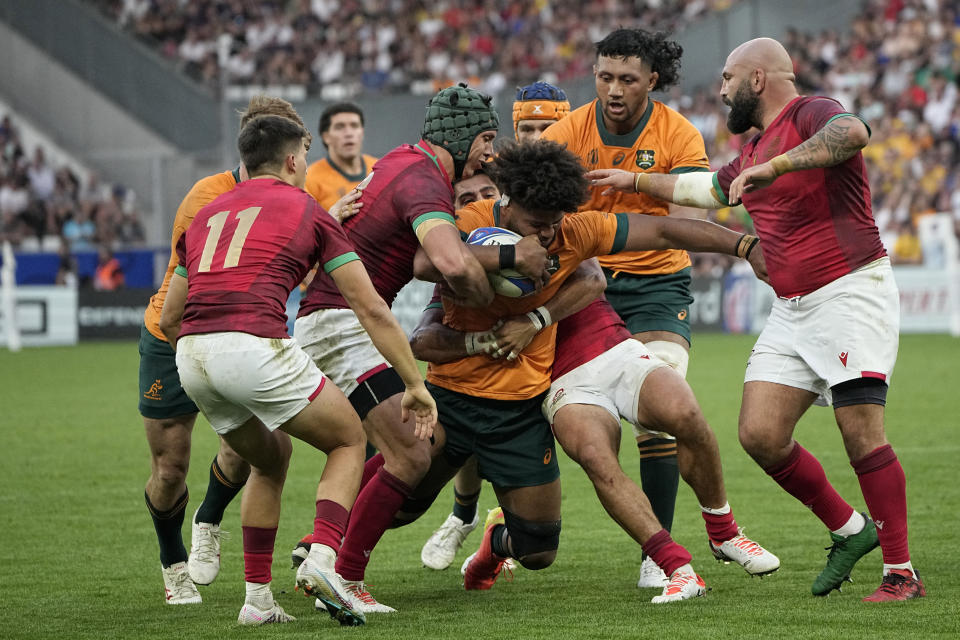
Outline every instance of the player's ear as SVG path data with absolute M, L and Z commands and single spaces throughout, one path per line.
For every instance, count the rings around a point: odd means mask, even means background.
M 765 83 L 765 73 L 763 69 L 757 68 L 759 69 L 755 69 L 752 75 L 752 79 L 754 92 L 758 93 L 764 89 Z
M 286 170 L 290 173 L 296 173 L 297 167 L 297 161 L 296 154 L 289 153 L 291 154 L 287 154 L 284 161 Z
M 656 85 L 659 78 L 659 73 L 653 70 L 650 75 L 648 86 L 648 90 L 653 90 Z

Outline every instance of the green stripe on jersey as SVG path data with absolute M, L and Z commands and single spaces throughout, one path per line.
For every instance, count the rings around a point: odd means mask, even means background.
M 708 172 L 712 169 L 706 167 L 696 166 L 682 166 L 678 167 L 675 167 L 669 171 L 669 174 L 682 174 L 696 172 Z
M 628 215 L 630 214 L 622 213 L 616 213 L 617 228 L 612 246 L 609 253 L 612 254 L 622 251 L 626 243 L 630 225 Z
M 861 121 L 867 129 L 868 133 L 868 137 L 872 135 L 872 131 L 869 125 L 864 118 L 858 115 L 850 113 L 842 113 L 834 116 L 830 118 L 824 126 L 825 126 L 837 119 L 847 117 L 852 117 L 857 119 Z
M 358 255 L 354 252 L 348 252 L 330 260 L 323 265 L 324 272 L 328 274 L 335 269 L 349 262 L 360 259 Z
M 174 270 L 174 274 L 187 278 L 188 276 L 188 272 L 186 267 L 182 265 L 178 265 Z
M 719 171 L 713 173 L 712 180 L 714 188 L 717 197 L 725 206 L 730 206 L 730 204 L 727 196 L 724 192 L 721 187 L 718 179 Z
M 438 219 L 445 220 L 455 225 L 455 221 L 453 217 L 450 213 L 437 211 L 423 213 L 415 219 L 412 224 L 412 227 L 414 231 L 425 221 L 433 219 Z

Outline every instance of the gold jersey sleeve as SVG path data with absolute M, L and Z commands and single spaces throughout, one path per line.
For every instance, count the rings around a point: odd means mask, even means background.
M 377 160 L 376 157 L 364 154 L 362 157 L 364 166 L 363 172 L 358 175 L 350 175 L 345 173 L 338 167 L 325 158 L 311 164 L 307 170 L 304 190 L 308 192 L 323 208 L 328 210 L 335 202 L 345 195 L 363 179 L 372 169 Z
M 194 184 L 181 203 L 175 217 L 171 240 L 171 252 L 164 278 L 159 290 L 152 296 L 145 310 L 144 319 L 145 326 L 152 335 L 161 340 L 167 341 L 159 327 L 160 317 L 171 278 L 178 263 L 176 247 L 180 238 L 190 225 L 198 212 L 205 206 L 221 195 L 232 190 L 240 177 L 230 170 L 203 178 Z
M 575 110 L 566 118 L 552 125 L 544 132 L 543 137 L 563 144 L 578 157 L 587 169 L 617 168 L 633 172 L 664 173 L 680 173 L 692 171 L 709 171 L 709 162 L 701 134 L 685 117 L 659 102 L 649 99 L 647 112 L 635 131 L 624 135 L 615 135 L 605 131 L 596 100 Z M 600 258 L 601 265 L 615 272 L 638 274 L 674 273 L 690 265 L 688 253 L 680 250 L 629 252 Z M 630 212 L 661 216 L 669 214 L 669 204 L 645 194 L 616 193 L 609 196 L 601 196 L 602 189 L 591 189 L 590 198 L 580 209 L 616 212 Z
M 551 256 L 555 256 L 559 267 L 544 289 L 522 298 L 510 298 L 497 295 L 491 304 L 484 308 L 460 307 L 444 297 L 444 324 L 459 331 L 480 331 L 489 329 L 501 318 L 522 315 L 542 305 L 553 297 L 561 285 L 584 259 L 618 250 L 626 240 L 628 223 L 619 216 L 603 212 L 586 212 L 572 216 L 566 216 L 555 240 L 548 249 Z M 520 400 L 532 398 L 549 388 L 555 348 L 556 324 L 540 331 L 514 361 L 477 355 L 442 364 L 428 364 L 427 379 L 432 383 L 459 393 L 481 397 L 506 400 Z M 458 211 L 457 226 L 464 235 L 479 227 L 499 226 L 499 205 L 489 199 L 473 203 Z

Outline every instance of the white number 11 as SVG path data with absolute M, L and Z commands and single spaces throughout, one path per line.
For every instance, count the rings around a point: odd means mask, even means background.
M 261 207 L 250 207 L 237 213 L 235 218 L 239 221 L 227 250 L 223 265 L 224 269 L 234 267 L 238 265 L 243 246 L 254 221 L 261 211 Z M 206 272 L 210 270 L 212 261 L 224 226 L 231 212 L 227 211 L 220 211 L 209 219 L 207 225 L 210 231 L 205 242 L 197 272 Z

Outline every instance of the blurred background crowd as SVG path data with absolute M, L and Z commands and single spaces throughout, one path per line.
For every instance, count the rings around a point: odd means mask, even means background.
M 668 0 L 575 2 L 567 0 L 447 0 L 429 3 L 413 0 L 89 0 L 121 28 L 179 65 L 183 72 L 219 91 L 225 85 L 301 85 L 316 99 L 327 85 L 350 85 L 351 92 L 429 92 L 463 79 L 490 92 L 543 79 L 559 84 L 589 75 L 594 58 L 593 44 L 615 24 L 678 32 L 707 12 L 731 7 L 737 0 Z M 960 235 L 960 107 L 957 84 L 960 73 L 960 8 L 949 0 L 867 0 L 849 29 L 811 33 L 792 28 L 783 42 L 793 57 L 800 93 L 829 95 L 865 118 L 872 130 L 871 142 L 864 152 L 871 180 L 874 214 L 887 250 L 897 264 L 921 264 L 924 252 L 917 234 L 917 220 L 932 212 L 951 212 Z M 7 116 L 0 123 L 0 233 L 23 250 L 115 249 L 144 243 L 135 194 L 121 185 L 105 184 L 94 172 L 83 180 L 68 167 L 50 166 L 41 147 L 24 149 L 15 123 Z M 733 137 L 725 127 L 727 109 L 720 102 L 716 85 L 655 96 L 682 112 L 702 133 L 715 169 L 730 159 L 752 132 Z M 710 219 L 734 228 L 749 229 L 749 219 L 741 209 L 710 211 Z M 723 258 L 697 257 L 696 268 L 707 273 L 729 266 Z

